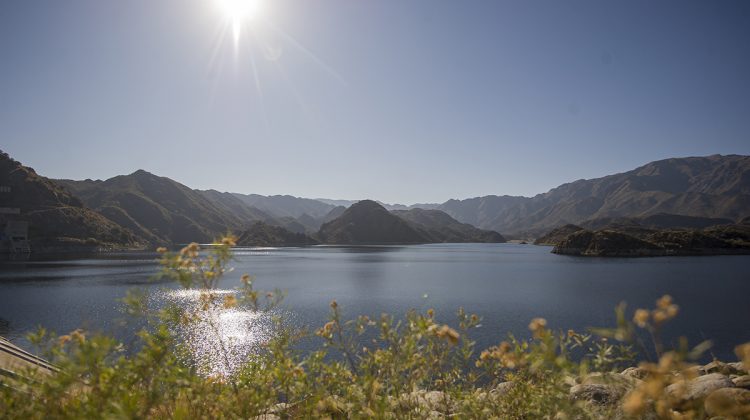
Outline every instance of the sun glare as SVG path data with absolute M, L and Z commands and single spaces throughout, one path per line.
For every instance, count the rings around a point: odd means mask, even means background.
M 218 6 L 221 11 L 229 22 L 231 23 L 233 35 L 236 44 L 239 40 L 243 24 L 257 18 L 262 8 L 261 0 L 216 0 Z

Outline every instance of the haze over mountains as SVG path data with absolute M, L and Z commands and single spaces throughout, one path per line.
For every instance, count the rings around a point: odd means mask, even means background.
M 537 237 L 556 227 L 572 223 L 595 229 L 596 225 L 629 218 L 662 218 L 668 224 L 678 216 L 706 218 L 702 225 L 737 221 L 750 216 L 750 157 L 733 155 L 667 159 L 650 163 L 630 171 L 605 177 L 568 183 L 533 197 L 490 196 L 448 201 L 441 204 L 389 205 L 368 200 L 357 203 L 352 201 L 301 198 L 285 195 L 270 196 L 194 190 L 175 181 L 142 170 L 104 180 L 52 180 L 42 177 L 4 154 L 0 158 L 0 184 L 13 187 L 0 207 L 11 206 L 20 207 L 22 216 L 31 222 L 32 232 L 37 238 L 66 238 L 70 240 L 127 246 L 208 241 L 228 231 L 239 233 L 247 232 L 245 243 L 272 244 L 355 243 L 494 242 L 504 242 L 503 236 L 526 238 Z M 50 217 L 39 218 L 42 211 Z

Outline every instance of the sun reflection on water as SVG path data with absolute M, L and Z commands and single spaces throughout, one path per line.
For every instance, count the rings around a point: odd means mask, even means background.
M 227 308 L 216 305 L 207 310 L 197 310 L 201 305 L 201 297 L 204 291 L 195 289 L 168 290 L 158 293 L 156 297 L 163 304 L 175 304 L 186 310 L 193 310 L 200 316 L 195 320 L 178 326 L 174 332 L 190 352 L 188 357 L 195 362 L 200 373 L 209 376 L 226 376 L 235 373 L 245 361 L 261 352 L 264 345 L 273 337 L 275 330 L 274 316 L 280 315 L 280 311 L 271 312 L 255 311 L 239 307 Z M 237 292 L 234 290 L 221 289 L 212 291 L 218 300 Z

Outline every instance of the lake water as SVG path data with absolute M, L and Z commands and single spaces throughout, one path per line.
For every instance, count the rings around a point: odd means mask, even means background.
M 750 340 L 750 256 L 674 257 L 628 259 L 571 257 L 551 254 L 549 247 L 509 244 L 440 244 L 408 246 L 327 247 L 260 249 L 236 248 L 235 271 L 227 276 L 220 287 L 227 292 L 240 285 L 240 274 L 246 272 L 256 276 L 256 287 L 262 290 L 285 289 L 284 312 L 294 324 L 315 329 L 325 323 L 331 299 L 336 299 L 349 319 L 361 314 L 376 316 L 383 312 L 399 315 L 411 309 L 424 310 L 433 307 L 440 321 L 450 322 L 460 306 L 484 318 L 474 337 L 482 348 L 498 343 L 509 332 L 528 337 L 527 325 L 533 317 L 545 317 L 552 328 L 581 330 L 589 326 L 613 326 L 613 308 L 624 299 L 630 308 L 651 307 L 662 294 L 671 294 L 682 310 L 664 333 L 673 343 L 678 334 L 687 336 L 692 345 L 709 338 L 714 342 L 713 355 L 734 361 L 733 346 Z M 0 334 L 24 344 L 23 335 L 41 325 L 64 334 L 78 327 L 106 330 L 122 336 L 115 322 L 123 317 L 119 300 L 130 288 L 148 288 L 154 301 L 173 301 L 188 305 L 197 295 L 170 289 L 171 285 L 149 280 L 157 270 L 153 254 L 124 253 L 52 260 L 0 262 Z M 249 346 L 271 333 L 267 324 L 253 314 L 232 312 L 220 315 L 224 333 L 237 339 L 240 347 Z

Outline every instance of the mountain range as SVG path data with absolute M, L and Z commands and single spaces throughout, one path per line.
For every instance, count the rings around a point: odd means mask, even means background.
M 11 186 L 11 192 L 0 196 L 0 206 L 21 208 L 21 218 L 30 222 L 30 235 L 38 242 L 92 243 L 127 247 L 207 241 L 229 231 L 237 233 L 251 232 L 244 237 L 246 245 L 254 241 L 259 244 L 362 243 L 501 242 L 506 238 L 536 238 L 556 227 L 572 224 L 591 229 L 614 223 L 645 222 L 647 226 L 692 223 L 695 228 L 731 223 L 750 217 L 750 157 L 734 155 L 666 159 L 650 163 L 628 172 L 564 184 L 545 193 L 527 197 L 493 195 L 439 203 L 410 205 L 388 204 L 367 200 L 356 201 L 301 198 L 287 195 L 268 196 L 193 189 L 168 178 L 155 175 L 142 170 L 104 180 L 54 180 L 43 177 L 3 153 L 0 157 L 0 186 Z
M 661 213 L 677 215 L 727 219 L 737 221 L 750 215 L 750 156 L 728 155 L 713 155 L 705 157 L 673 158 L 652 162 L 630 171 L 589 180 L 580 180 L 562 185 L 542 194 L 533 197 L 497 196 L 493 195 L 462 200 L 450 200 L 437 207 L 461 222 L 469 223 L 480 228 L 496 230 L 513 237 L 535 237 L 555 227 L 567 224 L 578 224 L 604 218 L 633 217 L 644 217 Z

